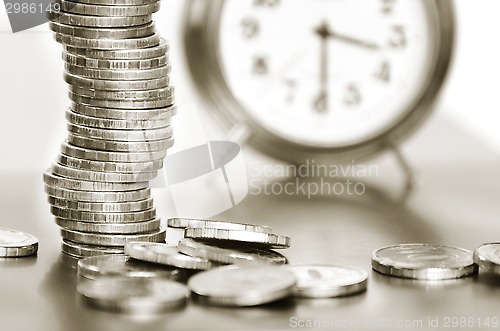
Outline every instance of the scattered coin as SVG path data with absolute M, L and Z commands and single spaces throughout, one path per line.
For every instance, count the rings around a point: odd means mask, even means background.
M 243 246 L 245 245 L 234 246 L 212 245 L 199 242 L 189 238 L 185 238 L 180 240 L 179 244 L 177 248 L 179 252 L 193 257 L 197 257 L 224 264 L 264 264 L 273 265 L 286 264 L 287 260 L 286 257 L 272 250 L 267 250 Z
M 479 265 L 479 267 L 486 269 L 496 274 L 500 274 L 500 243 L 488 243 L 477 247 L 474 252 L 474 262 Z
M 473 260 L 473 253 L 464 249 L 441 245 L 419 244 L 405 244 L 381 248 L 373 253 L 372 260 L 372 268 L 376 271 L 385 275 L 405 278 L 427 280 L 439 280 L 454 279 L 468 276 L 477 272 L 478 267 Z
M 189 292 L 185 285 L 169 280 L 149 278 L 109 277 L 107 278 L 100 278 L 92 282 L 78 282 L 77 287 L 78 291 L 88 303 L 99 308 L 115 312 L 134 314 L 154 314 L 164 312 L 176 308 L 185 306 Z
M 132 278 L 162 278 L 176 281 L 177 280 L 184 276 L 182 270 L 178 269 L 161 267 L 157 265 L 136 260 L 124 255 L 114 255 L 104 255 L 89 257 L 78 261 L 78 275 L 94 280 L 103 277 L 119 277 L 117 276 Z
M 243 243 L 249 245 L 254 245 L 270 248 L 289 248 L 291 241 L 289 237 L 270 233 L 263 233 L 248 231 L 242 231 L 206 228 L 187 228 L 185 231 L 185 237 L 201 240 L 210 241 L 222 241 L 239 243 Z
M 287 270 L 280 267 L 265 266 L 261 267 L 254 266 L 250 267 L 239 267 L 230 266 L 226 267 L 222 267 L 199 273 L 191 277 L 188 282 L 188 286 L 192 292 L 196 294 L 198 299 L 204 303 L 221 306 L 229 306 L 240 307 L 261 305 L 288 297 L 293 293 L 296 282 L 296 278 L 293 272 Z
M 176 267 L 186 269 L 203 270 L 207 270 L 217 265 L 205 259 L 193 257 L 179 253 L 176 248 L 165 244 L 136 242 L 130 242 L 125 245 L 125 253 L 133 258 L 144 261 Z
M 29 234 L 22 232 L 10 229 L 0 228 L 0 258 L 11 257 L 23 257 L 33 255 L 37 253 L 38 249 L 38 240 L 33 236 Z
M 294 295 L 297 297 L 308 298 L 325 298 L 345 296 L 356 294 L 366 291 L 367 283 L 367 276 L 366 272 L 357 269 L 338 266 L 322 265 L 290 265 L 283 267 L 294 273 L 297 279 L 297 283 Z

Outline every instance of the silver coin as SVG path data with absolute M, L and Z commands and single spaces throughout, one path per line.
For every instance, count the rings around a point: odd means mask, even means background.
M 172 123 L 171 117 L 161 118 L 157 119 L 153 118 L 149 120 L 122 120 L 108 119 L 88 116 L 79 114 L 69 110 L 66 113 L 66 118 L 70 123 L 83 126 L 98 128 L 120 130 L 146 130 L 162 128 L 170 126 Z
M 106 162 L 122 162 L 126 163 L 129 162 L 133 163 L 142 162 L 152 162 L 164 159 L 167 153 L 166 150 L 159 151 L 139 152 L 135 153 L 127 152 L 115 152 L 92 150 L 78 147 L 64 142 L 61 147 L 61 153 L 76 158 Z
M 125 253 L 133 258 L 144 261 L 176 267 L 186 269 L 203 270 L 207 270 L 213 267 L 215 265 L 206 259 L 198 258 L 185 255 L 178 252 L 176 248 L 165 244 L 146 243 L 138 242 L 130 242 L 125 245 Z
M 44 182 L 49 186 L 62 188 L 71 190 L 90 191 L 107 191 L 111 192 L 126 191 L 133 191 L 148 188 L 148 182 L 122 183 L 93 182 L 66 178 L 55 175 L 49 171 L 44 172 Z
M 56 41 L 66 46 L 81 48 L 87 48 L 105 50 L 117 50 L 136 49 L 153 47 L 159 45 L 160 41 L 159 35 L 155 34 L 149 36 L 129 39 L 94 39 L 56 33 L 55 32 L 54 37 Z M 67 63 L 67 65 L 73 65 L 68 63 Z
M 163 161 L 161 160 L 146 162 L 139 162 L 135 163 L 131 162 L 107 162 L 87 160 L 76 158 L 62 154 L 58 156 L 57 162 L 68 167 L 100 172 L 132 173 L 153 172 L 163 168 Z
M 280 267 L 266 266 L 238 267 L 231 266 L 213 269 L 209 271 L 199 273 L 191 277 L 188 282 L 188 286 L 192 292 L 194 292 L 201 301 L 209 304 L 221 306 L 232 306 L 239 307 L 260 305 L 286 298 L 292 294 L 296 283 L 296 277 L 292 272 Z
M 339 266 L 323 265 L 291 265 L 283 267 L 294 273 L 297 279 L 297 283 L 294 295 L 298 297 L 307 298 L 325 298 L 345 296 L 357 294 L 366 291 L 367 283 L 367 273 L 361 270 Z
M 487 243 L 489 244 L 484 244 L 477 247 L 474 252 L 474 259 L 475 263 L 481 267 L 490 271 L 497 274 L 500 274 L 500 243 Z
M 170 148 L 174 145 L 174 139 L 172 138 L 161 140 L 157 140 L 146 142 L 135 142 L 114 141 L 83 137 L 69 133 L 68 136 L 68 142 L 72 145 L 88 149 L 117 152 L 152 152 L 166 150 Z M 144 178 L 149 178 L 146 180 L 150 180 L 156 176 L 156 174 L 144 173 Z M 138 178 L 143 178 L 139 176 L 136 181 L 142 181 Z
M 63 55 L 63 60 L 68 63 L 74 65 L 83 67 L 99 69 L 118 70 L 128 70 L 133 69 L 137 70 L 146 69 L 150 69 L 164 66 L 169 63 L 169 59 L 167 55 L 159 57 L 149 59 L 141 60 L 120 60 L 98 59 L 93 59 L 64 52 Z
M 242 231 L 206 228 L 187 228 L 185 231 L 185 237 L 207 241 L 217 242 L 217 241 L 241 243 L 249 245 L 254 245 L 270 248 L 286 248 L 290 247 L 291 240 L 289 237 L 270 233 L 263 233 L 248 231 Z
M 52 167 L 52 172 L 56 175 L 67 178 L 86 181 L 100 182 L 121 183 L 129 183 L 149 181 L 153 179 L 157 176 L 156 172 L 128 173 L 117 173 L 99 172 L 91 171 L 83 169 L 77 169 L 58 164 L 54 164 Z
M 157 79 L 139 80 L 105 80 L 82 77 L 64 72 L 64 81 L 71 85 L 101 90 L 116 91 L 148 90 L 162 88 L 169 86 L 170 78 L 168 75 Z
M 61 248 L 62 252 L 68 255 L 79 259 L 84 258 L 91 256 L 105 255 L 114 254 L 123 254 L 124 252 L 123 246 L 121 247 L 107 247 L 103 246 L 89 245 L 73 242 L 63 239 L 61 243 Z
M 164 312 L 185 305 L 189 292 L 186 286 L 174 281 L 161 279 L 151 278 L 108 277 L 110 278 L 100 278 L 92 282 L 86 281 L 77 283 L 77 290 L 88 303 L 101 309 L 117 312 L 131 314 L 154 314 Z
M 274 251 L 242 246 L 236 246 L 220 247 L 198 242 L 189 238 L 185 238 L 180 240 L 177 248 L 179 252 L 190 256 L 202 258 L 223 264 L 259 264 L 278 265 L 287 263 L 286 257 Z
M 158 11 L 160 7 L 160 2 L 149 4 L 128 6 L 121 6 L 115 5 L 111 6 L 92 4 L 85 4 L 63 0 L 56 0 L 61 6 L 61 10 L 65 12 L 84 15 L 114 17 L 122 17 L 137 16 L 150 15 Z
M 272 233 L 272 229 L 267 226 L 250 224 L 231 222 L 227 221 L 209 220 L 204 219 L 184 218 L 171 218 L 167 220 L 167 226 L 175 228 L 208 228 L 229 230 L 242 231 L 246 231 L 268 233 Z
M 45 192 L 50 196 L 61 199 L 65 199 L 73 201 L 82 202 L 111 203 L 117 203 L 135 201 L 140 201 L 148 198 L 151 196 L 151 192 L 150 188 L 132 191 L 120 192 L 105 192 L 87 191 L 83 191 L 64 189 L 47 185 L 45 185 Z
M 106 80 L 131 81 L 156 79 L 165 77 L 169 75 L 171 70 L 170 65 L 151 69 L 133 70 L 135 69 L 121 70 L 114 70 L 98 69 L 88 68 L 71 65 L 66 63 L 65 65 L 65 69 L 69 74 L 76 75 L 88 78 Z
M 38 249 L 38 242 L 37 238 L 29 234 L 22 232 L 10 229 L 0 228 L 0 258 L 9 257 L 20 257 L 29 256 L 37 253 Z
M 75 201 L 64 199 L 49 196 L 48 200 L 49 204 L 56 207 L 78 211 L 97 212 L 105 213 L 103 212 L 116 213 L 121 212 L 125 213 L 129 212 L 144 211 L 153 208 L 153 198 L 148 198 L 143 200 L 131 202 L 103 203 L 89 202 L 85 202 Z
M 95 39 L 99 38 L 112 39 L 126 39 L 146 37 L 154 34 L 156 30 L 155 24 L 151 22 L 144 25 L 138 26 L 131 28 L 101 28 L 81 27 L 75 26 L 54 22 L 49 22 L 49 27 L 53 32 L 78 37 Z M 62 57 L 66 61 L 68 60 L 67 53 Z M 86 65 L 81 64 L 80 59 L 86 59 L 80 57 L 76 64 Z
M 73 2 L 88 4 L 95 5 L 107 5 L 111 6 L 120 5 L 134 6 L 138 5 L 151 4 L 155 3 L 159 0 L 73 0 Z
M 68 94 L 71 101 L 78 103 L 96 107 L 109 108 L 127 109 L 132 110 L 153 109 L 162 108 L 168 107 L 174 104 L 175 97 L 173 95 L 169 97 L 157 99 L 145 100 L 131 100 L 127 99 L 119 100 L 115 100 L 99 99 L 92 97 L 88 97 L 79 95 L 69 91 Z
M 178 269 L 161 267 L 154 264 L 142 262 L 131 258 L 125 255 L 114 255 L 104 255 L 89 257 L 78 261 L 78 275 L 84 277 L 95 280 L 96 279 L 106 277 L 120 277 L 137 278 L 162 278 L 177 281 L 184 275 L 182 271 Z
M 68 123 L 67 127 L 69 132 L 79 136 L 105 140 L 129 142 L 146 142 L 158 140 L 165 140 L 171 138 L 173 134 L 173 129 L 171 126 L 157 129 L 145 130 L 117 130 L 96 128 L 86 127 Z
M 152 220 L 129 223 L 100 223 L 82 222 L 70 219 L 56 218 L 56 223 L 59 227 L 70 230 L 82 232 L 109 234 L 133 234 L 153 232 L 160 228 L 161 222 L 158 218 Z
M 146 24 L 152 21 L 151 15 L 123 17 L 108 17 L 92 16 L 68 13 L 62 11 L 58 12 L 48 12 L 48 18 L 53 22 L 76 26 L 91 27 L 101 27 L 105 28 L 138 26 Z
M 137 241 L 146 242 L 165 242 L 165 230 L 161 229 L 157 231 L 149 233 L 133 234 L 111 234 L 91 233 L 87 233 L 70 230 L 61 229 L 61 236 L 65 239 L 74 242 L 91 245 L 102 246 L 124 246 L 128 242 L 133 242 Z
M 88 49 L 78 48 L 67 46 L 65 48 L 66 52 L 76 55 L 83 56 L 89 58 L 101 59 L 124 60 L 135 60 L 156 58 L 164 55 L 168 52 L 169 48 L 169 44 L 165 39 L 161 39 L 160 44 L 154 47 L 141 49 L 115 50 L 102 50 Z
M 148 221 L 156 218 L 156 209 L 154 208 L 145 211 L 112 213 L 106 212 L 102 213 L 98 212 L 90 212 L 59 208 L 51 205 L 51 212 L 55 217 L 64 219 L 84 222 L 89 223 L 132 223 Z
M 375 251 L 372 256 L 372 268 L 376 271 L 385 275 L 405 278 L 427 280 L 436 280 L 455 279 L 471 275 L 477 272 L 478 267 L 473 260 L 473 253 L 464 249 L 440 245 L 422 244 L 404 244 L 385 247 Z
M 111 109 L 99 107 L 94 107 L 87 105 L 72 103 L 71 110 L 76 113 L 92 117 L 101 118 L 132 121 L 151 120 L 162 120 L 167 119 L 177 114 L 177 108 L 174 106 L 156 109 L 138 110 L 133 111 L 121 109 Z
M 70 86 L 70 91 L 73 93 L 82 97 L 95 98 L 104 100 L 123 101 L 154 101 L 160 99 L 166 99 L 171 98 L 174 94 L 174 87 L 168 87 L 157 89 L 150 90 L 132 91 L 111 91 L 91 89 L 89 88 L 77 86 Z

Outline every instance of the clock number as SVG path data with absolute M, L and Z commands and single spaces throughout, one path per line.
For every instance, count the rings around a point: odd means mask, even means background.
M 357 106 L 361 103 L 362 99 L 361 93 L 359 89 L 356 84 L 352 83 L 348 85 L 346 89 L 346 93 L 343 100 L 345 105 L 353 107 Z
M 387 61 L 383 61 L 378 70 L 376 71 L 375 76 L 377 78 L 386 83 L 387 83 L 390 81 L 391 73 L 391 67 L 389 62 Z
M 253 18 L 244 18 L 241 23 L 242 29 L 242 34 L 245 39 L 251 39 L 257 36 L 260 30 L 259 24 L 257 20 Z
M 389 40 L 389 43 L 391 47 L 396 48 L 402 48 L 406 47 L 407 43 L 406 30 L 403 26 L 399 25 L 396 25 L 391 27 L 391 36 Z
M 382 4 L 382 10 L 383 14 L 387 15 L 392 14 L 396 0 L 381 0 Z
M 259 75 L 263 75 L 267 74 L 269 70 L 268 61 L 266 57 L 258 56 L 253 59 L 252 71 L 256 74 Z
M 276 7 L 280 4 L 280 0 L 254 0 L 254 6 L 272 7 Z

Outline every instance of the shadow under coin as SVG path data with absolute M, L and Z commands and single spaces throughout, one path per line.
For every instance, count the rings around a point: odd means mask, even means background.
M 35 265 L 37 261 L 37 254 L 25 257 L 10 257 L 6 258 L 0 257 L 0 268 L 23 268 Z

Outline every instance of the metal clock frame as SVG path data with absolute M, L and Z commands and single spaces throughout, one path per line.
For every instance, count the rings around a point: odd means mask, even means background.
M 435 16 L 437 36 L 430 74 L 420 94 L 404 112 L 405 116 L 373 138 L 360 143 L 342 147 L 315 147 L 291 142 L 264 128 L 251 116 L 236 99 L 228 87 L 221 69 L 218 38 L 220 18 L 225 0 L 189 0 L 185 10 L 184 44 L 189 67 L 196 85 L 203 97 L 215 111 L 216 117 L 224 127 L 230 130 L 236 126 L 247 126 L 251 131 L 248 142 L 252 147 L 269 155 L 292 163 L 301 164 L 313 158 L 316 163 L 337 163 L 368 158 L 388 149 L 392 149 L 417 128 L 429 115 L 448 71 L 453 51 L 454 39 L 454 11 L 450 0 L 423 0 Z M 402 158 L 399 153 L 398 158 Z

